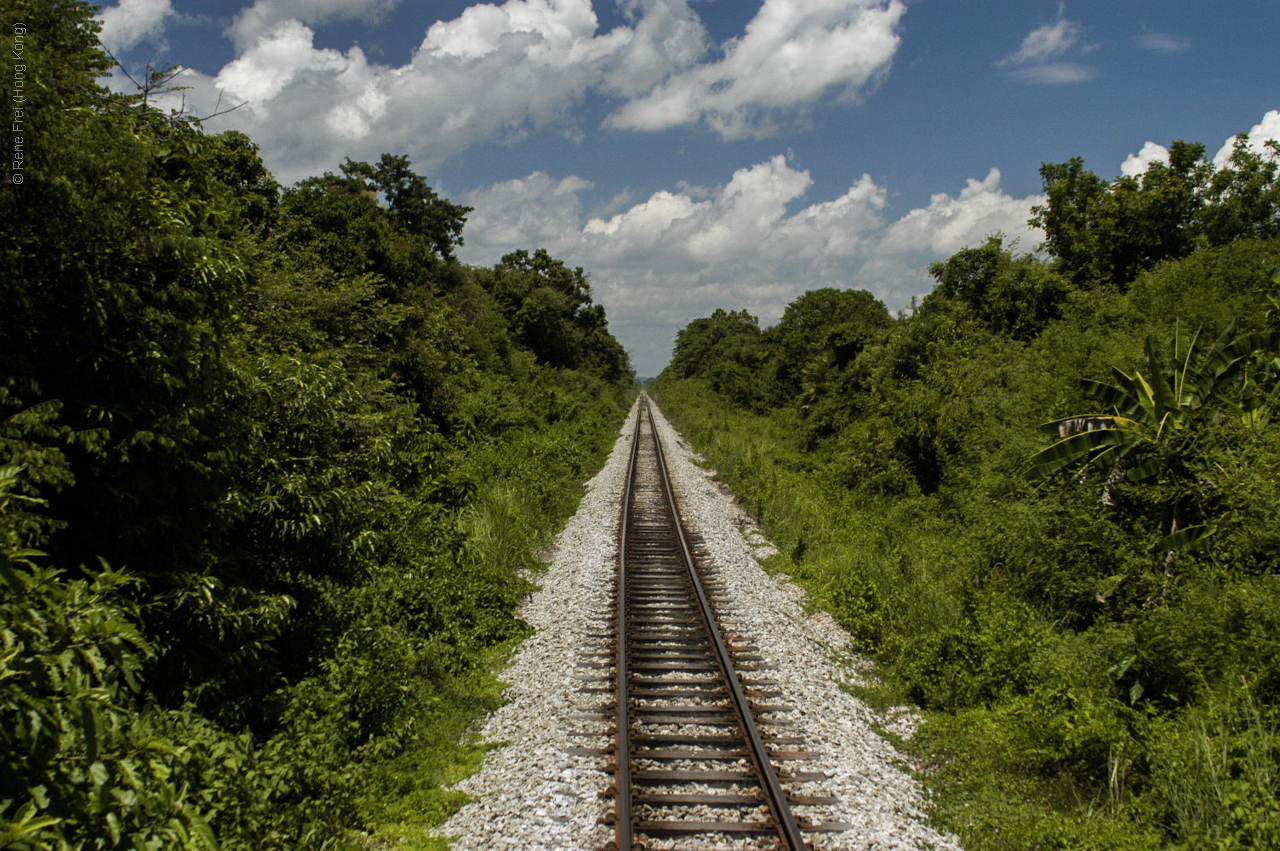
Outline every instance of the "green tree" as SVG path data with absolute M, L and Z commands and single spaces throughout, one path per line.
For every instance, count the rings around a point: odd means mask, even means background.
M 415 173 L 407 156 L 384 153 L 375 165 L 348 159 L 341 166 L 342 173 L 349 179 L 360 182 L 364 188 L 378 192 L 384 198 L 393 220 L 403 232 L 425 239 L 436 254 L 444 260 L 453 260 L 455 247 L 463 244 L 462 231 L 466 215 L 472 208 L 454 204 L 439 197 L 422 176 Z
M 1153 162 L 1141 177 L 1123 176 L 1110 183 L 1085 170 L 1081 158 L 1073 158 L 1066 163 L 1042 165 L 1040 171 L 1047 203 L 1033 207 L 1031 224 L 1046 231 L 1046 248 L 1055 257 L 1063 274 L 1077 287 L 1092 288 L 1108 284 L 1124 288 L 1140 273 L 1161 261 L 1187 255 L 1195 245 L 1195 219 L 1203 203 L 1203 190 L 1213 170 L 1203 159 L 1204 145 L 1177 140 L 1170 147 L 1169 163 Z
M 757 318 L 745 310 L 731 311 L 716 309 L 710 317 L 695 319 L 678 332 L 671 360 L 664 373 L 677 378 L 704 377 L 713 389 L 745 407 L 756 407 L 763 398 L 762 373 L 768 352 Z
M 44 554 L 28 547 L 12 514 L 13 502 L 34 502 L 13 492 L 21 471 L 17 466 L 0 467 L 0 686 L 0 841 L 4 848 L 50 851 L 68 848 L 160 847 L 215 851 L 218 845 L 191 789 L 179 744 L 167 738 L 141 703 L 142 671 L 155 652 L 139 627 L 137 606 L 129 602 L 128 588 L 138 580 L 105 566 L 74 579 L 41 564 Z
M 87 91 L 83 75 L 53 70 L 30 135 L 41 156 L 32 161 L 21 189 L 0 194 L 0 219 L 8 232 L 18 234 L 0 257 L 0 296 L 9 311 L 0 349 L 12 402 L 21 407 L 56 406 L 76 487 L 60 494 L 47 490 L 53 518 L 70 525 L 49 544 L 61 564 L 87 563 L 100 554 L 119 564 L 124 546 L 131 549 L 130 566 L 144 575 L 163 574 L 173 562 L 200 558 L 203 507 L 216 499 L 230 461 L 221 436 L 227 369 L 220 342 L 233 320 L 235 301 L 246 285 L 235 205 L 228 188 L 206 167 L 204 139 L 193 125 Z M 100 70 L 102 63 L 84 53 L 97 26 L 81 4 L 35 4 L 49 29 L 33 41 L 33 63 L 52 45 L 66 45 L 73 54 L 56 58 Z
M 1067 292 L 1066 283 L 1037 258 L 1027 255 L 1016 257 L 1003 247 L 1003 237 L 991 236 L 981 247 L 964 249 L 944 262 L 931 264 L 929 272 L 939 283 L 926 300 L 942 297 L 953 299 L 967 305 L 974 317 L 991 330 L 1024 341 L 1033 338 L 1051 321 L 1059 317 L 1061 303 Z
M 764 337 L 770 356 L 769 378 L 771 399 L 774 404 L 785 404 L 798 397 L 805 386 L 814 386 L 831 369 L 839 370 L 848 365 L 874 336 L 889 325 L 892 319 L 883 304 L 867 291 L 824 288 L 806 292 L 787 306 L 779 323 L 766 331 Z
M 259 147 L 246 135 L 238 131 L 226 131 L 217 135 L 207 136 L 202 140 L 201 155 L 208 169 L 230 192 L 235 201 L 237 217 L 261 236 L 268 232 L 277 218 L 281 188 L 259 156 Z
M 1242 133 L 1236 138 L 1228 164 L 1214 173 L 1205 189 L 1205 204 L 1197 219 L 1196 232 L 1209 246 L 1224 245 L 1237 239 L 1252 238 L 1267 239 L 1280 234 L 1280 142 L 1268 139 L 1262 152 L 1256 152 L 1250 147 L 1247 134 Z
M 538 537 L 561 513 L 622 414 L 623 393 L 596 377 L 629 378 L 626 356 L 591 297 L 585 274 L 542 254 L 515 259 L 509 272 L 529 286 L 509 317 L 479 282 L 494 273 L 463 269 L 453 258 L 467 210 L 438 197 L 402 156 L 345 166 L 283 192 L 244 134 L 204 135 L 196 119 L 155 109 L 150 94 L 110 95 L 94 82 L 111 62 L 97 47 L 93 6 L 66 0 L 27 0 L 31 148 L 41 152 L 0 198 L 0 223 L 14 235 L 0 253 L 0 299 L 8 312 L 0 347 L 0 846 L 45 851 L 73 848 L 277 849 L 345 847 L 361 820 L 356 800 L 376 766 L 417 746 L 444 703 L 465 704 L 492 649 L 523 634 L 514 613 Z M 568 369 L 539 366 L 513 344 L 515 320 L 562 334 Z M 165 85 L 169 71 L 150 72 L 143 86 Z
M 603 306 L 594 304 L 587 275 L 581 267 L 571 268 L 541 248 L 532 253 L 522 249 L 504 256 L 485 280 L 487 287 L 507 317 L 516 342 L 534 354 L 539 362 L 561 368 L 586 368 L 615 384 L 634 377 L 626 353 L 607 330 L 607 320 Z

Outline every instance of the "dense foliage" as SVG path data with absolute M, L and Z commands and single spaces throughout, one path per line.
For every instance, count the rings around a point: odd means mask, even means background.
M 1203 161 L 1201 146 L 1175 142 L 1169 163 L 1107 183 L 1077 161 L 1042 168 L 1047 201 L 1033 216 L 1049 237 L 1043 256 L 1015 255 L 996 236 L 931 267 L 937 285 L 912 314 L 890 319 L 882 309 L 841 312 L 831 289 L 804 294 L 770 330 L 742 311 L 694 321 L 680 334 L 671 365 L 655 384 L 658 401 L 764 522 L 782 549 L 773 566 L 792 573 L 881 661 L 887 683 L 869 697 L 908 699 L 926 710 L 926 723 L 911 745 L 931 766 L 938 816 L 973 849 L 1280 848 L 1280 474 L 1280 186 L 1275 145 L 1260 155 L 1240 141 L 1225 168 Z M 850 303 L 874 302 L 867 293 L 845 293 Z
M 525 630 L 514 611 L 539 566 L 531 553 L 567 513 L 621 420 L 633 373 L 583 275 L 540 251 L 507 257 L 494 270 L 463 267 L 454 258 L 468 210 L 439 197 L 403 155 L 341 164 L 338 170 L 282 190 L 242 133 L 206 135 L 191 117 L 159 112 L 138 96 L 112 95 L 95 82 L 111 65 L 98 46 L 91 6 L 66 0 L 24 3 L 30 81 L 25 179 L 0 193 L 0 215 L 9 238 L 0 263 L 0 364 L 0 847 L 18 849 L 109 848 L 345 848 L 363 832 L 413 836 L 459 801 L 441 788 L 475 753 L 451 744 L 494 694 L 489 667 Z

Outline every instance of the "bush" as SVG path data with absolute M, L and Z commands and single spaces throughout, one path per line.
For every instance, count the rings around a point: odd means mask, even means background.
M 18 468 L 0 467 L 0 662 L 0 816 L 0 833 L 5 847 L 33 849 L 155 847 L 211 850 L 217 847 L 205 813 L 188 788 L 192 777 L 184 765 L 185 747 L 169 737 L 141 696 L 141 671 L 155 651 L 138 628 L 136 608 L 129 604 L 125 591 L 138 580 L 103 564 L 100 570 L 81 570 L 85 578 L 71 579 L 58 570 L 38 565 L 43 554 L 24 547 L 10 514 Z

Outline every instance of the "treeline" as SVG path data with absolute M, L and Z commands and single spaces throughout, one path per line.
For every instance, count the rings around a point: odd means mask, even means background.
M 1255 151 L 1240 136 L 1229 164 L 1216 169 L 1198 144 L 1174 142 L 1168 163 L 1153 163 L 1142 176 L 1103 180 L 1075 160 L 1041 167 L 1046 201 L 1031 219 L 1048 235 L 1041 255 L 1018 254 L 997 235 L 930 268 L 937 285 L 910 313 L 894 317 L 867 292 L 826 289 L 805 293 L 767 330 L 745 311 L 719 311 L 684 328 L 654 395 L 764 522 L 782 550 L 776 566 L 793 574 L 881 661 L 887 682 L 870 699 L 909 699 L 926 710 L 926 724 L 910 745 L 930 771 L 938 818 L 972 849 L 1280 848 L 1280 230 L 1280 145 Z
M 147 97 L 111 94 L 95 81 L 111 68 L 87 2 L 26 2 L 26 158 L 21 185 L 10 167 L 0 204 L 6 235 L 0 288 L 0 847 L 7 849 L 353 848 L 364 834 L 415 839 L 460 802 L 442 789 L 479 752 L 455 744 L 469 721 L 497 695 L 489 668 L 525 631 L 514 610 L 538 564 L 531 554 L 575 504 L 580 484 L 601 461 L 625 412 L 634 374 L 582 272 L 541 252 L 514 252 L 492 268 L 469 268 L 455 260 L 468 209 L 438 196 L 404 156 L 383 155 L 282 189 L 243 133 L 204 134 L 196 120 L 156 110 Z

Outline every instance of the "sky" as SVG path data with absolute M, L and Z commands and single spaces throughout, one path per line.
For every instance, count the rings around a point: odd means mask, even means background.
M 678 329 L 718 308 L 750 310 L 766 328 L 803 292 L 821 287 L 867 289 L 898 312 L 932 289 L 927 266 L 999 232 L 1020 251 L 1034 252 L 1044 236 L 1027 225 L 1031 207 L 1042 201 L 1039 165 L 1078 157 L 1103 178 L 1139 173 L 1177 138 L 1206 144 L 1206 156 L 1222 164 L 1235 134 L 1248 132 L 1251 146 L 1280 137 L 1280 0 L 762 0 L 252 0 L 123 0 L 101 4 L 102 42 L 136 79 L 149 64 L 183 66 L 181 106 L 204 120 L 206 131 L 244 130 L 283 184 L 337 169 L 345 157 L 372 162 L 384 152 L 406 155 L 442 196 L 471 207 L 459 258 L 486 267 L 513 250 L 544 248 L 572 267 L 582 266 L 640 376 L 655 376 L 667 362 Z M 110 85 L 131 88 L 118 71 Z

